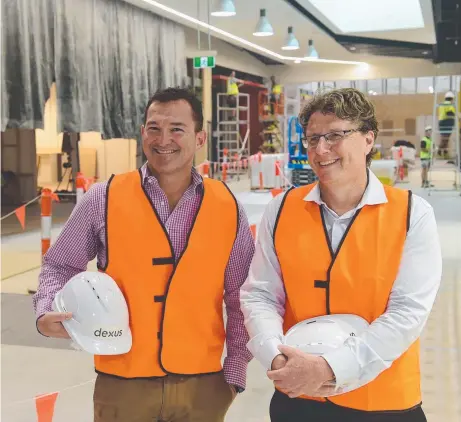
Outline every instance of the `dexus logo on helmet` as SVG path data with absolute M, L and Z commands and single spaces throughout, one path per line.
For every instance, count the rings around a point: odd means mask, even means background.
M 123 331 L 122 329 L 116 330 L 104 330 L 101 328 L 98 329 L 94 331 L 94 336 L 99 337 L 118 337 L 123 335 Z

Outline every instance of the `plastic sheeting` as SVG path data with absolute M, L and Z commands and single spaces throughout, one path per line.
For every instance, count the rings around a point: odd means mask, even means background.
M 44 112 L 44 107 L 54 76 L 54 38 L 53 33 L 55 0 L 2 0 L 2 47 L 1 70 L 1 130 L 4 131 L 7 127 L 28 129 L 43 128 Z
M 169 86 L 186 86 L 186 64 L 184 30 L 181 26 L 147 11 L 128 4 L 120 0 L 40 0 L 4 0 L 3 13 L 18 24 L 10 25 L 10 19 L 4 19 L 3 29 L 6 44 L 5 79 L 2 83 L 2 106 L 8 110 L 8 127 L 42 127 L 45 98 L 52 81 L 57 81 L 58 131 L 77 132 L 95 131 L 102 133 L 104 138 L 137 138 L 145 107 L 150 97 L 157 89 Z M 41 24 L 35 24 L 36 16 L 47 17 Z M 16 51 L 14 63 L 9 63 L 9 55 Z M 39 84 L 30 81 L 32 72 Z M 51 40 L 48 47 L 44 40 Z

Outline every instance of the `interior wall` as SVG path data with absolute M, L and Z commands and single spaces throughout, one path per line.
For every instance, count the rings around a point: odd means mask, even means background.
M 214 37 L 211 37 L 211 50 L 217 50 L 216 63 L 217 65 L 260 76 L 266 77 L 271 75 L 267 66 L 245 51 L 239 49 L 224 41 Z M 186 40 L 186 56 L 190 58 L 194 56 L 198 49 L 197 40 L 197 32 L 190 28 L 186 27 L 184 28 Z M 208 35 L 204 33 L 201 33 L 201 50 L 208 50 Z
M 204 125 L 203 129 L 207 132 L 207 142 L 201 149 L 196 152 L 195 157 L 195 164 L 198 165 L 202 163 L 207 160 L 211 160 L 211 157 L 208 156 L 209 145 L 212 141 L 212 133 L 210 133 L 208 122 L 213 120 L 212 111 L 212 69 L 202 69 L 202 99 L 203 109 Z
M 119 174 L 131 171 L 136 169 L 136 140 L 132 139 L 117 139 L 101 140 L 100 134 L 90 133 L 81 133 L 80 157 L 81 163 L 84 156 L 83 151 L 94 149 L 96 152 L 96 170 L 95 175 L 99 181 L 104 181 L 109 179 L 112 174 Z M 85 173 L 81 164 L 81 169 L 85 177 L 95 177 L 91 174 Z M 90 171 L 89 165 L 87 172 Z
M 34 198 L 37 194 L 37 173 L 35 143 L 35 132 L 30 129 L 23 129 L 11 128 L 1 133 L 1 161 L 2 183 L 2 206 L 17 206 Z
M 418 151 L 419 151 L 421 137 L 424 136 L 424 124 L 418 124 L 420 120 L 423 121 L 422 116 L 432 116 L 433 112 L 433 104 L 434 98 L 432 94 L 409 94 L 407 95 L 391 95 L 375 96 L 371 97 L 372 101 L 374 105 L 380 129 L 384 126 L 390 125 L 393 129 L 404 129 L 404 132 L 383 132 L 379 134 L 376 143 L 382 145 L 385 150 L 389 149 L 397 139 L 403 139 L 413 143 Z M 416 126 L 416 133 L 413 134 L 408 132 L 413 124 L 412 119 Z M 438 135 L 434 133 L 433 140 L 438 144 Z M 452 139 L 450 148 L 454 148 Z
M 259 118 L 259 107 L 258 100 L 261 89 L 257 87 L 244 85 L 239 89 L 243 93 L 248 93 L 250 96 L 250 110 L 249 108 L 250 125 L 249 140 L 250 154 L 256 154 L 259 150 L 260 146 L 263 144 L 263 140 L 260 134 L 264 127 Z M 245 133 L 242 131 L 241 135 L 244 140 Z
M 49 99 L 45 102 L 44 117 L 44 129 L 35 129 L 37 154 L 55 154 L 61 152 L 63 133 L 58 133 L 57 124 L 57 100 L 56 85 L 54 82 L 50 89 Z
M 427 60 L 392 58 L 379 58 L 371 57 L 367 60 L 368 66 L 358 65 L 346 65 L 309 62 L 296 65 L 284 66 L 268 66 L 268 69 L 277 76 L 282 84 L 301 84 L 313 81 L 327 81 L 348 80 L 371 79 L 398 77 L 412 77 L 446 75 L 455 75 L 461 73 L 461 63 L 442 63 L 437 65 Z
M 87 179 L 95 177 L 100 181 L 106 180 L 113 174 L 118 174 L 136 169 L 136 139 L 116 139 L 102 140 L 100 132 L 85 132 L 80 134 L 79 148 L 80 162 L 80 170 Z M 62 133 L 58 133 L 57 127 L 56 87 L 54 83 L 50 90 L 50 96 L 45 105 L 44 129 L 35 129 L 37 157 L 40 164 L 37 180 L 39 186 L 55 189 L 58 183 L 58 156 L 61 156 L 62 163 L 66 162 L 66 154 L 61 154 L 62 138 Z M 66 188 L 70 173 L 70 170 L 63 178 L 60 189 Z M 64 174 L 64 168 L 61 173 Z

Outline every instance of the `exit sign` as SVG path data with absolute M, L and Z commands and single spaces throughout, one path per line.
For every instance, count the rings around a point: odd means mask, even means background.
M 214 68 L 215 66 L 215 57 L 213 56 L 203 56 L 201 57 L 194 57 L 193 61 L 194 63 L 194 68 Z

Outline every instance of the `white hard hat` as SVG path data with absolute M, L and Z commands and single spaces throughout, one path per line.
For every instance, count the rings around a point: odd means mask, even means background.
M 453 92 L 449 91 L 445 94 L 445 99 L 450 98 L 454 98 L 455 96 Z
M 341 347 L 348 338 L 358 336 L 369 327 L 368 322 L 360 316 L 349 314 L 335 314 L 316 317 L 305 320 L 295 325 L 286 332 L 285 339 L 285 344 L 298 349 L 306 353 L 321 356 L 326 353 L 333 351 Z M 327 396 L 333 396 L 354 390 L 371 381 L 371 379 L 365 380 L 355 380 L 347 385 L 336 388 L 334 392 L 333 391 Z
M 109 275 L 99 272 L 85 271 L 71 278 L 56 295 L 53 302 L 53 310 L 57 312 L 72 312 L 72 318 L 63 322 L 64 327 L 72 339 L 80 348 L 89 353 L 97 355 L 113 355 L 124 354 L 130 351 L 132 344 L 132 337 L 129 325 L 129 317 L 128 308 L 124 296 L 115 281 Z
M 431 131 L 432 130 L 432 126 L 426 126 L 424 130 L 427 131 Z

